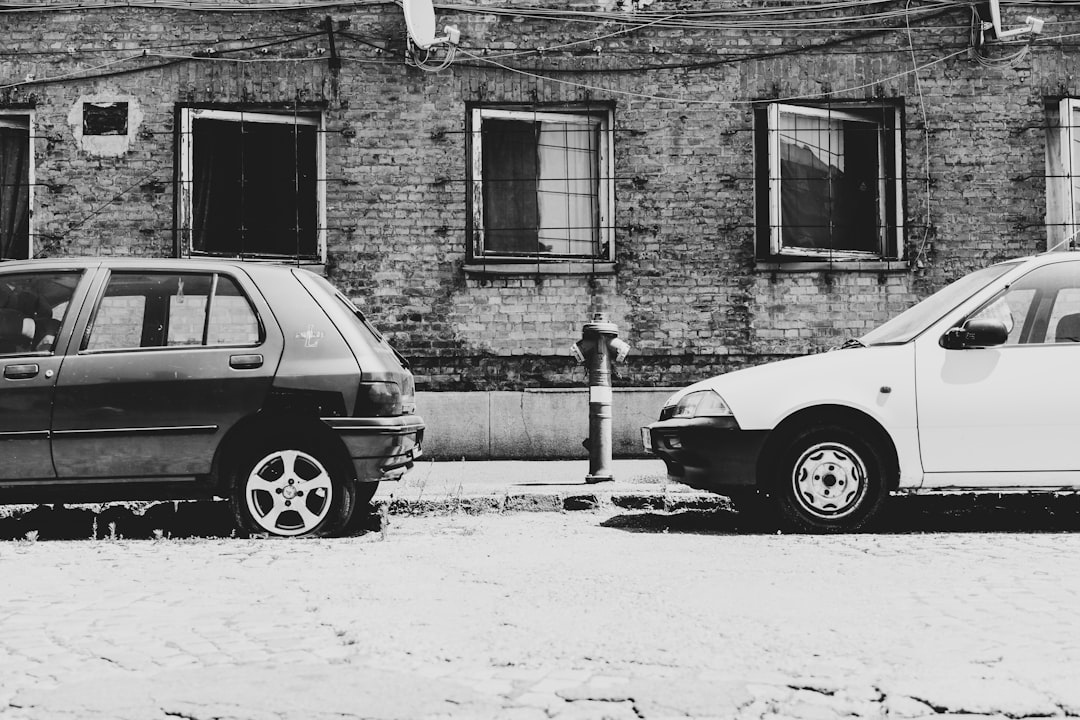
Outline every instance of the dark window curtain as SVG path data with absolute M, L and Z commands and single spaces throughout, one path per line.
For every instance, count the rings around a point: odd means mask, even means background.
M 783 244 L 790 247 L 826 249 L 832 247 L 830 222 L 833 214 L 832 178 L 840 172 L 821 161 L 811 150 L 795 144 L 782 141 L 780 145 L 780 166 L 782 183 L 781 208 Z
M 193 249 L 202 252 L 236 255 L 295 256 L 314 257 L 318 253 L 317 192 L 317 130 L 314 126 L 204 119 L 193 122 Z
M 304 125 L 250 123 L 245 125 L 244 190 L 244 222 L 247 233 L 247 244 L 257 241 L 260 253 L 269 255 L 314 256 L 317 251 L 316 194 L 316 128 Z
M 483 208 L 485 236 L 485 252 L 505 254 L 532 254 L 538 251 L 538 149 L 540 124 L 525 121 L 488 119 L 484 121 L 482 129 L 482 156 Z
M 0 127 L 0 259 L 27 259 L 29 254 L 29 129 Z
M 880 250 L 878 232 L 878 138 L 876 129 L 868 129 L 865 124 L 845 123 L 845 145 L 844 160 L 846 172 L 819 159 L 811 150 L 793 143 L 781 142 L 781 157 L 783 240 L 785 246 L 818 249 L 875 252 Z
M 244 248 L 242 214 L 242 137 L 239 123 L 215 120 L 197 120 L 192 123 L 193 182 L 192 195 L 193 211 L 192 216 L 193 250 L 200 252 L 242 254 Z

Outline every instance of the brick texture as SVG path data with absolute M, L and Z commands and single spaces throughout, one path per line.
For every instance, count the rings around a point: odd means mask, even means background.
M 807 51 L 799 49 L 852 35 L 851 31 L 647 27 L 496 14 L 510 5 L 484 0 L 454 12 L 439 7 L 439 24 L 457 23 L 465 52 L 447 71 L 426 73 L 404 64 L 404 22 L 397 4 L 352 4 L 308 10 L 201 12 L 156 7 L 66 10 L 0 14 L 0 109 L 33 111 L 35 140 L 34 255 L 175 255 L 178 106 L 188 104 L 322 111 L 326 122 L 327 276 L 357 302 L 412 361 L 422 390 L 487 390 L 580 385 L 585 377 L 567 351 L 593 313 L 605 311 L 635 349 L 614 380 L 623 386 L 668 386 L 779 357 L 823 350 L 874 326 L 952 279 L 989 262 L 1045 250 L 1047 104 L 1079 92 L 1073 48 L 1046 38 L 1014 64 L 984 66 L 967 53 L 969 13 L 965 7 L 927 21 L 913 18 L 910 39 L 903 22 L 876 34 Z M 900 269 L 781 272 L 755 265 L 753 101 L 824 97 L 842 100 L 892 98 L 904 101 L 906 262 Z M 613 103 L 616 189 L 616 271 L 612 274 L 474 274 L 466 271 L 466 108 L 468 102 Z M 87 98 L 126 100 L 140 121 L 114 155 L 87 151 L 73 129 L 72 110 Z M 649 3 L 530 2 L 528 7 L 608 13 L 613 21 L 647 10 L 641 24 L 672 11 L 776 6 L 771 2 L 657 2 Z M 1080 22 L 1080 9 L 1039 7 L 1037 13 L 1052 23 Z M 326 14 L 342 28 L 334 38 L 343 67 L 330 70 Z M 630 67 L 710 61 L 710 68 L 627 71 Z M 507 72 L 484 59 L 529 70 L 529 74 Z M 542 56 L 512 53 L 550 47 Z

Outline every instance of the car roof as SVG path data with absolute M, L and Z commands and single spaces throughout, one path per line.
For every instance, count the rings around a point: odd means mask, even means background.
M 1075 261 L 1080 260 L 1080 251 L 1047 251 L 1036 255 L 1024 256 L 1003 260 L 993 264 L 1007 264 L 1011 263 L 1027 265 L 1040 265 L 1066 261 Z

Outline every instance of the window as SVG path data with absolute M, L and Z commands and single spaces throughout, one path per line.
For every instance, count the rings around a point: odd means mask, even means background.
M 0 278 L 0 354 L 35 352 L 51 352 L 70 303 L 71 298 L 82 274 L 75 272 L 49 272 L 6 275 Z
M 26 114 L 6 113 L 0 112 L 0 259 L 25 259 L 30 257 L 31 243 L 30 218 L 33 199 L 33 160 L 30 116 Z
M 1080 262 L 1063 262 L 1037 268 L 1012 283 L 1001 293 L 972 314 L 972 318 L 1002 320 L 1009 333 L 1007 344 L 1080 343 Z
M 885 104 L 866 105 L 844 104 L 815 107 L 773 103 L 758 109 L 755 116 L 756 138 L 756 182 L 758 225 L 758 258 L 781 260 L 878 260 L 899 259 L 903 248 L 901 108 Z
M 180 254 L 278 259 L 285 258 L 324 262 L 325 252 L 324 167 L 321 115 L 231 111 L 187 108 L 181 111 L 180 159 L 181 163 L 181 193 L 178 207 L 181 245 Z
M 83 127 L 83 136 L 120 135 L 128 135 L 129 103 L 119 101 L 101 101 L 99 102 L 84 102 L 82 107 Z
M 1066 98 L 1048 109 L 1050 132 L 1047 139 L 1046 169 L 1047 173 L 1047 237 L 1049 250 L 1069 250 L 1079 246 L 1080 228 L 1080 99 Z
M 470 216 L 471 255 L 473 259 L 588 260 L 609 261 L 613 259 L 613 204 L 610 111 L 560 109 L 549 111 L 478 107 L 471 109 L 470 124 L 471 167 Z
M 258 344 L 261 340 L 258 318 L 247 299 L 231 278 L 220 274 L 164 273 L 113 273 L 96 311 L 84 349 L 93 351 L 159 347 L 209 346 L 217 345 L 248 346 Z

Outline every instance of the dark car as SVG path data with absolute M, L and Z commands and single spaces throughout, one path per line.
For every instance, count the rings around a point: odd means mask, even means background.
M 228 261 L 82 258 L 7 262 L 0 266 L 0 450 L 0 503 L 87 502 L 146 499 L 229 498 L 239 527 L 246 531 L 286 536 L 334 535 L 346 528 L 356 508 L 369 502 L 380 480 L 398 480 L 420 454 L 424 423 L 415 413 L 413 378 L 406 363 L 346 297 L 317 274 L 293 267 Z

